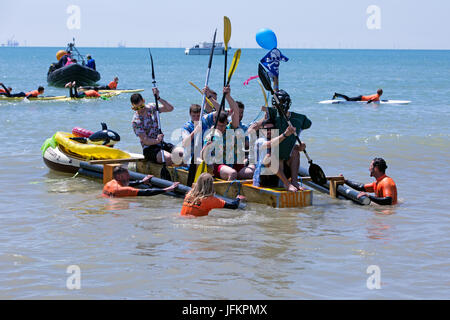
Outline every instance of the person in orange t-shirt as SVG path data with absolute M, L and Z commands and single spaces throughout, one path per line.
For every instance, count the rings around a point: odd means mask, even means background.
M 240 201 L 244 196 L 238 196 L 233 202 L 229 203 L 214 196 L 215 194 L 212 175 L 208 173 L 202 173 L 192 188 L 186 195 L 182 206 L 181 213 L 182 216 L 192 216 L 199 217 L 208 215 L 211 210 L 217 208 L 238 209 Z
M 361 184 L 353 182 L 349 180 L 345 180 L 345 184 L 346 184 L 356 190 L 361 191 L 358 195 L 358 198 L 365 196 L 369 197 L 371 201 L 372 201 L 380 205 L 392 205 L 397 204 L 397 190 L 396 185 L 392 178 L 388 177 L 385 173 L 387 166 L 385 160 L 382 158 L 374 158 L 369 168 L 370 176 L 375 178 L 377 180 L 375 182 L 367 184 Z M 375 196 L 369 195 L 366 192 L 375 193 Z
M 141 184 L 148 184 L 153 176 L 147 175 L 144 179 L 137 181 L 130 182 L 130 176 L 128 170 L 123 167 L 118 167 L 114 168 L 113 175 L 114 179 L 105 184 L 103 189 L 102 196 L 105 197 L 123 197 L 146 196 L 151 196 L 161 194 L 172 191 L 178 186 L 179 182 L 175 182 L 169 187 L 163 189 L 157 188 L 139 189 L 132 187 Z
M 376 94 L 364 96 L 365 95 L 361 95 L 356 97 L 349 97 L 345 95 L 341 94 L 335 92 L 332 99 L 336 99 L 338 97 L 344 98 L 347 101 L 367 101 L 367 103 L 370 103 L 374 101 L 379 101 L 382 94 L 383 94 L 383 90 L 382 89 L 378 89 Z

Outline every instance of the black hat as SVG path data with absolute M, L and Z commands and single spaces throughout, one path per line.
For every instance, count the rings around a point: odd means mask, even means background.
M 276 92 L 275 93 L 279 101 L 280 105 L 284 110 L 285 112 L 288 111 L 291 105 L 291 100 L 289 94 L 285 91 L 281 89 Z M 275 98 L 276 97 L 272 97 L 272 104 L 275 105 L 277 104 Z

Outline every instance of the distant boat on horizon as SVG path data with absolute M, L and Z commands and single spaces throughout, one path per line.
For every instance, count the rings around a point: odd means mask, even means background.
M 19 46 L 19 42 L 15 40 L 14 41 L 14 36 L 10 39 L 8 39 L 6 44 L 4 43 L 1 44 L 2 47 L 17 47 Z
M 126 42 L 120 41 L 117 45 L 118 48 L 126 48 Z
M 185 50 L 185 54 L 188 55 L 209 55 L 211 50 L 212 44 L 212 42 L 201 42 L 190 48 L 186 48 Z M 225 53 L 225 48 L 222 41 L 215 44 L 214 53 L 214 55 L 224 55 Z M 231 49 L 230 45 L 227 49 Z

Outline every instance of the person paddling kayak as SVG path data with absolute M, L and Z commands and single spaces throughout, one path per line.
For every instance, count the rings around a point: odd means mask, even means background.
M 179 182 L 175 182 L 169 187 L 163 189 L 159 188 L 153 188 L 139 189 L 132 187 L 141 184 L 148 184 L 153 176 L 152 175 L 148 175 L 141 180 L 137 181 L 130 181 L 130 175 L 127 169 L 123 167 L 119 166 L 113 169 L 113 177 L 114 179 L 110 181 L 104 186 L 102 194 L 103 197 L 119 197 L 142 196 L 151 196 L 161 194 L 172 191 L 178 186 Z
M 385 173 L 387 166 L 385 160 L 382 158 L 374 158 L 371 163 L 369 168 L 370 176 L 375 178 L 377 180 L 375 182 L 368 184 L 362 184 L 353 182 L 349 180 L 345 180 L 345 184 L 358 191 L 362 191 L 358 194 L 358 198 L 365 196 L 369 197 L 371 201 L 372 201 L 380 205 L 392 205 L 397 204 L 397 190 L 396 185 L 392 178 L 388 177 Z M 369 195 L 368 196 L 367 192 L 371 192 L 375 193 L 375 196 Z
M 217 208 L 237 209 L 241 200 L 243 199 L 243 196 L 237 196 L 235 200 L 231 203 L 227 203 L 223 200 L 215 197 L 214 185 L 212 175 L 208 173 L 202 173 L 190 191 L 186 194 L 180 214 L 183 216 L 192 216 L 196 217 L 208 215 L 211 210 Z
M 368 95 L 366 96 L 362 95 L 355 97 L 349 97 L 345 95 L 338 93 L 335 92 L 332 98 L 332 100 L 333 100 L 339 97 L 344 99 L 347 101 L 367 101 L 367 103 L 373 102 L 375 101 L 379 101 L 382 94 L 383 94 L 383 90 L 382 89 L 378 89 L 376 94 Z

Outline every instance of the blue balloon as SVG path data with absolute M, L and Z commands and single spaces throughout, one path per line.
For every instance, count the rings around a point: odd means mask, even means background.
M 277 39 L 275 34 L 272 30 L 265 28 L 259 30 L 256 34 L 256 42 L 263 48 L 269 50 L 271 50 L 277 47 Z

